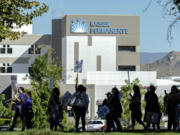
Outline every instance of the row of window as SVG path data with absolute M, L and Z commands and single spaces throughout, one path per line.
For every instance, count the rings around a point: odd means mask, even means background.
M 40 48 L 36 45 L 31 45 L 31 49 L 30 47 L 28 52 L 30 53 L 28 54 L 41 54 L 41 48 Z
M 118 51 L 122 51 L 131 52 L 136 52 L 136 46 L 118 46 Z
M 6 52 L 7 49 L 7 54 L 12 54 L 12 47 L 11 49 L 10 45 L 3 45 L 3 48 L 0 48 L 0 52 L 1 54 L 5 54 Z
M 0 68 L 0 73 L 12 73 L 12 66 L 11 68 L 9 63 L 5 64 L 4 62 Z
M 118 71 L 136 71 L 136 66 L 118 66 Z
M 40 48 L 36 45 L 32 45 L 30 49 L 29 47 L 28 53 L 31 54 L 41 54 L 41 48 Z M 13 52 L 12 48 L 10 48 L 10 44 L 9 46 L 8 44 L 6 49 L 6 45 L 3 45 L 3 48 L 0 48 L 0 54 L 7 54 L 5 53 L 10 54 L 14 53 Z M 7 49 L 7 53 L 6 51 Z
M 0 67 L 0 73 L 12 73 L 12 67 Z
M 136 67 L 134 66 L 118 66 L 118 71 L 136 71 Z M 12 73 L 12 67 L 0 67 L 0 73 Z M 28 72 L 31 72 L 32 71 L 32 67 L 29 67 L 28 70 Z
M 12 73 L 12 67 L 8 67 L 2 66 L 4 67 L 0 67 L 0 73 Z M 32 71 L 32 67 L 29 67 L 28 69 L 28 73 Z

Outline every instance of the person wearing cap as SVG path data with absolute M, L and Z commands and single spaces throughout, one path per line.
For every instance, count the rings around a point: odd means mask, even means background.
M 16 124 L 16 121 L 19 116 L 22 122 L 23 120 L 22 109 L 25 99 L 24 88 L 23 87 L 19 87 L 18 90 L 18 92 L 19 96 L 16 96 L 15 94 L 14 99 L 11 100 L 14 102 L 15 102 L 15 107 L 14 105 L 15 113 L 13 119 L 12 125 L 9 130 L 13 131 Z
M 23 106 L 23 125 L 22 130 L 23 132 L 26 126 L 27 129 L 31 129 L 32 127 L 32 122 L 33 114 L 32 105 L 31 92 L 27 92 L 26 94 L 26 98 Z

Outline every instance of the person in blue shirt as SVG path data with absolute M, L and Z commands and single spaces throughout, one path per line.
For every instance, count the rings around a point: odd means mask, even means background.
M 22 130 L 23 132 L 26 126 L 27 129 L 31 129 L 32 127 L 32 122 L 33 114 L 32 105 L 31 92 L 27 92 L 26 94 L 26 98 L 23 106 L 23 125 Z
M 19 116 L 22 122 L 23 118 L 22 111 L 22 109 L 25 99 L 24 88 L 23 87 L 19 87 L 18 90 L 18 92 L 19 96 L 15 95 L 14 98 L 15 99 L 10 100 L 14 102 L 15 102 L 15 106 L 14 107 L 15 113 L 13 118 L 13 122 L 12 125 L 9 130 L 13 131 L 16 124 L 16 121 Z

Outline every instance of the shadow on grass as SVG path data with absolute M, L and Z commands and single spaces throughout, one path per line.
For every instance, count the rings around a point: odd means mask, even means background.
M 108 134 L 113 135 L 120 135 L 118 134 L 123 135 L 158 135 L 156 134 L 161 135 L 175 135 L 180 134 L 180 132 L 171 132 L 166 130 L 162 130 L 158 132 L 154 131 L 144 131 L 140 130 L 130 131 L 126 130 L 118 132 L 87 132 L 89 131 L 85 132 L 65 132 L 59 131 L 53 132 L 55 131 L 50 131 L 49 129 L 46 129 L 42 130 L 27 130 L 23 132 L 15 132 L 17 131 L 12 132 L 6 131 L 8 132 L 0 132 L 0 135 L 75 135 L 79 134 L 84 135 L 82 134 L 87 135 L 110 135 Z

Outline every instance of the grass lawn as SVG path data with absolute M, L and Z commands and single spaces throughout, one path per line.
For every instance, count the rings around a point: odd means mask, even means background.
M 158 135 L 156 134 L 161 135 L 178 135 L 178 134 L 180 135 L 180 131 L 179 133 L 177 132 L 149 132 L 151 133 L 143 132 L 134 132 L 136 133 L 130 132 L 111 132 L 107 133 L 103 132 L 82 132 L 78 133 L 72 132 L 53 132 L 49 130 L 28 130 L 30 131 L 20 132 L 0 132 L 0 135 L 79 135 L 77 134 L 85 135 L 110 135 L 108 134 L 113 135 L 120 135 L 118 134 L 123 135 Z

